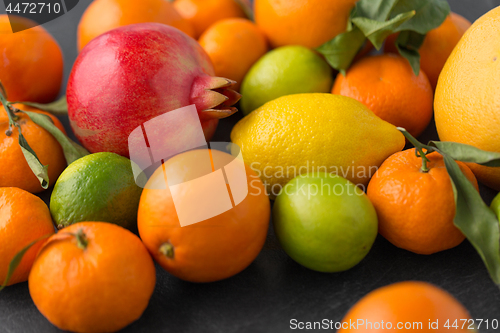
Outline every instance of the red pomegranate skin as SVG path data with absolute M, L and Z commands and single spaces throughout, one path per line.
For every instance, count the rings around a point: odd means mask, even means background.
M 133 130 L 147 121 L 166 112 L 190 105 L 195 104 L 206 139 L 210 140 L 215 131 L 219 119 L 227 116 L 238 110 L 230 106 L 238 101 L 240 95 L 229 89 L 235 83 L 227 79 L 214 77 L 214 70 L 209 57 L 195 40 L 173 27 L 155 23 L 144 23 L 121 27 L 106 33 L 93 40 L 82 50 L 73 67 L 69 80 L 67 90 L 68 112 L 71 126 L 81 144 L 91 152 L 112 152 L 128 157 L 128 136 Z

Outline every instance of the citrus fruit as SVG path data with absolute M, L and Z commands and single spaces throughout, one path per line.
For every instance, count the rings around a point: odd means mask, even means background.
M 273 223 L 276 235 L 286 253 L 298 263 L 310 269 L 322 272 L 338 272 L 347 270 L 355 266 L 366 256 L 375 240 L 378 232 L 377 225 L 377 215 L 370 201 L 362 190 L 349 181 L 339 176 L 318 172 L 298 176 L 287 183 L 274 203 L 273 212 Z
M 50 200 L 50 211 L 58 228 L 66 227 L 74 223 L 84 221 L 102 221 L 117 224 L 131 230 L 136 230 L 136 218 L 140 196 L 143 189 L 136 185 L 130 160 L 114 153 L 103 152 L 85 156 L 77 160 L 68 166 L 61 175 L 54 187 Z
M 200 37 L 199 42 L 211 59 L 214 66 L 216 76 L 223 77 L 236 81 L 235 90 L 239 90 L 242 81 L 248 71 L 255 62 L 267 52 L 267 39 L 256 25 L 247 19 L 237 18 L 231 18 L 222 20 L 215 23 L 206 30 Z
M 194 38 L 199 38 L 206 29 L 218 21 L 228 18 L 245 18 L 246 16 L 242 6 L 235 0 L 177 0 L 173 3 L 175 7 L 182 17 L 183 17 L 190 23 L 191 23 L 194 29 Z
M 132 24 L 152 22 L 160 23 L 172 26 L 182 31 L 188 35 L 194 38 L 194 30 L 190 23 L 181 17 L 172 4 L 167 0 L 143 0 L 139 3 L 134 0 L 94 0 L 86 10 L 83 15 L 78 25 L 77 38 L 78 50 L 80 51 L 94 38 L 106 32 L 119 27 Z
M 466 32 L 449 57 L 441 73 L 436 90 L 434 105 L 436 126 L 441 141 L 450 141 L 468 144 L 487 151 L 500 152 L 500 111 L 498 97 L 500 93 L 500 39 L 496 37 L 500 34 L 500 7 L 497 7 L 478 19 Z M 469 164 L 479 181 L 495 189 L 500 191 L 500 168 L 495 168 Z
M 9 137 L 6 132 L 9 128 L 9 122 L 7 114 L 0 102 L 0 187 L 17 187 L 32 193 L 37 193 L 43 191 L 39 181 L 29 166 L 18 142 L 19 130 L 17 127 L 12 127 L 12 133 Z M 48 165 L 49 185 L 53 185 L 66 166 L 67 164 L 62 148 L 55 138 L 47 131 L 32 121 L 26 114 L 20 113 L 16 113 L 18 125 L 20 124 L 22 134 L 43 165 Z M 48 115 L 60 130 L 65 133 L 63 126 L 59 120 L 54 116 L 42 111 L 22 105 L 16 104 L 16 108 Z
M 257 108 L 270 101 L 282 96 L 301 93 L 323 93 L 330 92 L 333 81 L 332 70 L 325 60 L 316 53 L 306 47 L 300 46 L 286 46 L 274 50 L 266 54 L 258 61 L 254 64 L 243 81 L 241 90 L 242 94 L 240 105 L 243 113 L 248 114 Z
M 154 263 L 146 249 L 138 237 L 125 229 L 109 223 L 93 222 L 83 222 L 71 226 L 50 237 L 38 254 L 29 277 L 29 291 L 34 303 L 40 312 L 54 325 L 60 329 L 75 332 L 116 332 L 139 318 L 146 308 L 154 290 L 156 279 Z
M 206 150 L 194 150 L 173 157 L 157 170 L 148 181 L 141 197 L 138 216 L 138 227 L 141 238 L 156 261 L 168 272 L 181 279 L 193 282 L 208 282 L 220 280 L 233 276 L 247 267 L 258 255 L 264 244 L 268 229 L 270 214 L 270 204 L 261 181 L 249 167 L 245 166 L 243 172 L 246 176 L 245 180 L 239 180 L 239 186 L 248 186 L 248 193 L 241 202 L 233 206 L 229 205 L 227 210 L 217 215 L 212 214 L 213 207 L 208 203 L 213 201 L 208 198 L 191 201 L 189 195 L 207 188 L 215 187 L 206 183 L 201 185 L 191 180 L 205 174 L 200 172 L 200 165 L 208 164 L 208 171 L 212 173 L 231 162 L 235 158 L 221 151 L 210 150 L 210 157 Z M 200 222 L 181 227 L 179 215 L 183 212 L 178 207 L 183 207 L 191 212 L 199 212 L 207 217 Z M 165 185 L 163 189 L 153 187 L 155 183 L 165 183 L 167 176 L 169 186 L 174 179 L 176 184 L 185 183 L 180 192 Z M 227 193 L 225 185 L 222 192 L 211 191 L 210 196 L 216 196 L 215 200 L 220 200 Z M 231 182 L 227 186 L 235 201 L 237 197 Z
M 425 72 L 434 91 L 435 90 L 440 72 L 453 49 L 468 28 L 472 25 L 468 20 L 458 14 L 452 12 L 439 27 L 428 32 L 423 43 L 419 49 L 421 69 Z M 394 53 L 398 52 L 394 43 L 397 39 L 397 35 L 392 35 L 387 38 L 385 45 L 385 51 Z
M 40 198 L 28 192 L 18 188 L 12 187 L 0 187 L 0 245 L 0 285 L 4 284 L 7 274 L 9 265 L 13 258 L 17 254 L 25 247 L 44 236 L 49 235 L 54 233 L 54 228 L 48 207 Z M 11 285 L 28 280 L 28 276 L 38 251 L 46 240 L 40 240 L 29 249 L 25 254 L 23 258 L 11 277 L 7 285 Z
M 12 101 L 26 101 L 44 103 L 52 102 L 59 93 L 63 76 L 63 55 L 57 42 L 43 27 L 31 20 L 13 15 L 0 15 L 0 55 L 0 79 L 6 90 L 8 99 Z M 13 33 L 11 25 L 16 26 L 16 30 L 29 29 Z
M 429 283 L 416 281 L 403 281 L 379 288 L 369 293 L 359 300 L 348 312 L 342 320 L 342 328 L 338 331 L 343 333 L 352 332 L 362 333 L 383 330 L 418 331 L 435 332 L 468 331 L 469 323 L 463 326 L 464 321 L 469 319 L 470 315 L 465 307 L 456 299 L 446 291 Z M 453 323 L 457 324 L 458 328 L 452 327 Z
M 500 192 L 494 199 L 491 204 L 491 208 L 495 213 L 499 220 L 500 220 Z
M 337 0 L 333 1 L 317 0 L 291 0 L 287 1 L 277 0 L 255 0 L 254 5 L 255 19 L 256 23 L 264 32 L 268 37 L 273 47 L 289 45 L 302 45 L 308 47 L 317 47 L 332 39 L 337 35 L 345 31 L 350 13 L 354 7 L 357 0 Z
M 367 194 L 376 209 L 379 220 L 379 233 L 396 246 L 420 254 L 430 254 L 449 249 L 458 245 L 466 238 L 459 229 L 455 227 L 453 222 L 456 208 L 452 184 L 445 166 L 442 155 L 436 152 L 428 154 L 427 172 L 422 171 L 422 159 L 415 155 L 415 149 L 409 149 L 390 156 L 380 167 L 371 180 L 368 186 Z M 464 163 L 457 162 L 461 170 L 477 189 L 477 182 L 472 172 Z
M 344 96 L 328 94 L 296 94 L 282 97 L 267 103 L 239 121 L 232 130 L 231 137 L 232 142 L 239 146 L 246 163 L 256 171 L 263 181 L 270 196 L 274 197 L 287 182 L 299 174 L 316 171 L 338 174 L 356 184 L 366 185 L 371 176 L 387 157 L 402 149 L 405 144 L 404 136 L 392 125 L 380 119 L 362 103 Z
M 353 98 L 363 103 L 378 116 L 384 120 L 396 126 L 403 127 L 416 138 L 426 128 L 431 120 L 433 111 L 433 90 L 424 72 L 421 70 L 418 76 L 415 75 L 408 61 L 402 57 L 392 54 L 384 54 L 375 56 L 365 57 L 353 65 L 347 72 L 345 78 L 341 73 L 336 78 L 332 93 L 342 95 Z

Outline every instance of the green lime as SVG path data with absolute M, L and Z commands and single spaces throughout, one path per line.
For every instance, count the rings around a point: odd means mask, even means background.
M 240 104 L 243 113 L 246 115 L 266 103 L 279 97 L 293 94 L 304 93 L 329 93 L 332 87 L 333 81 L 332 69 L 323 58 L 313 51 L 303 46 L 285 46 L 276 49 L 266 54 L 256 63 L 252 67 L 247 74 L 242 83 L 241 92 L 242 96 Z
M 59 228 L 68 226 L 76 222 L 89 221 L 98 221 L 114 223 L 130 230 L 136 230 L 136 220 L 139 202 L 142 190 L 135 182 L 130 160 L 114 153 L 103 152 L 88 155 L 75 161 L 61 174 L 54 187 L 50 201 L 50 210 L 55 223 Z
M 373 244 L 378 232 L 378 222 L 376 212 L 371 202 L 362 190 L 349 181 L 339 176 L 316 172 L 299 176 L 291 180 L 282 190 L 275 202 L 273 210 L 273 221 L 276 234 L 283 248 L 290 257 L 300 264 L 313 270 L 324 272 L 340 272 L 351 268 L 357 264 L 367 255 Z
M 500 192 L 493 200 L 490 207 L 495 213 L 499 220 L 500 220 Z

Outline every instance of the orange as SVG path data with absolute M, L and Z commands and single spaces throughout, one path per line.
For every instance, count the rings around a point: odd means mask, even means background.
M 340 73 L 335 81 L 332 93 L 353 98 L 363 103 L 382 119 L 396 126 L 403 127 L 416 138 L 427 127 L 432 117 L 433 91 L 425 74 L 422 70 L 417 77 L 414 73 L 408 61 L 402 57 L 392 54 L 372 56 L 363 58 L 354 64 L 347 72 L 345 77 Z
M 168 0 L 142 0 L 139 2 L 135 0 L 94 0 L 86 10 L 83 15 L 78 26 L 77 38 L 78 48 L 79 52 L 94 38 L 110 30 L 123 26 L 132 24 L 153 22 L 160 23 L 172 26 L 182 31 L 193 38 L 194 34 L 193 28 L 190 23 L 183 19 Z
M 465 238 L 459 229 L 455 227 L 453 222 L 456 209 L 452 184 L 446 169 L 443 158 L 438 152 L 429 153 L 427 157 L 430 161 L 427 165 L 429 172 L 421 171 L 422 159 L 415 156 L 415 149 L 409 149 L 390 156 L 377 171 L 368 185 L 367 194 L 376 209 L 379 220 L 379 233 L 396 246 L 420 254 L 430 254 L 449 249 L 459 245 Z M 463 163 L 457 162 L 461 170 L 476 188 L 478 188 L 477 182 L 471 170 Z
M 63 76 L 63 57 L 60 47 L 54 38 L 42 26 L 36 26 L 30 29 L 13 33 L 7 15 L 0 15 L 0 79 L 6 90 L 9 100 L 14 101 L 27 101 L 45 103 L 53 101 L 59 93 Z M 37 23 L 25 18 L 9 15 L 13 25 L 25 28 L 31 27 Z
M 15 187 L 0 187 L 0 285 L 4 283 L 7 275 L 9 265 L 14 256 L 31 243 L 43 236 L 53 234 L 55 229 L 54 228 L 49 210 L 46 204 L 38 197 L 30 193 Z M 40 240 L 27 251 L 22 260 L 9 281 L 8 285 L 14 284 L 28 280 L 28 276 L 38 251 L 46 240 Z
M 474 323 L 470 321 L 464 322 L 471 318 L 466 308 L 456 299 L 446 291 L 429 283 L 414 281 L 405 281 L 379 288 L 366 295 L 353 306 L 342 320 L 342 328 L 338 331 L 343 333 L 354 332 L 358 333 L 388 331 L 427 332 L 446 332 L 455 331 L 468 332 L 469 324 L 472 329 Z
M 17 127 L 13 127 L 11 136 L 5 135 L 9 127 L 9 122 L 6 112 L 0 103 L 0 187 L 18 187 L 32 193 L 37 193 L 43 190 L 38 179 L 33 173 L 28 164 L 18 143 L 19 131 Z M 59 176 L 65 168 L 67 164 L 62 148 L 55 138 L 47 131 L 30 120 L 28 116 L 21 113 L 17 113 L 22 134 L 43 165 L 48 165 L 49 185 L 53 185 Z M 32 111 L 48 115 L 59 129 L 65 133 L 63 126 L 56 117 L 46 112 L 20 105 L 15 105 L 17 108 L 28 111 Z
M 194 37 L 199 38 L 206 29 L 217 21 L 228 18 L 245 18 L 246 16 L 244 11 L 240 4 L 235 0 L 177 0 L 173 3 L 175 7 L 182 17 L 183 17 L 191 23 L 194 29 Z
M 449 57 L 441 73 L 436 90 L 434 106 L 437 131 L 441 140 L 457 142 L 472 145 L 483 150 L 500 153 L 500 113 L 500 37 L 500 6 L 480 17 L 466 32 Z M 500 192 L 500 168 L 482 166 L 470 163 L 470 167 L 475 174 L 479 181 Z
M 265 36 L 256 25 L 246 19 L 236 18 L 220 20 L 214 24 L 203 33 L 199 40 L 200 44 L 208 54 L 214 66 L 216 76 L 228 78 L 238 83 L 234 89 L 239 90 L 242 81 L 246 74 L 255 62 L 267 52 L 267 41 Z
M 175 206 L 170 189 L 147 188 L 152 184 L 165 181 L 167 172 L 169 177 L 176 178 L 175 183 L 182 183 L 200 174 L 198 166 L 203 159 L 207 150 L 197 150 L 181 154 L 170 159 L 152 175 L 142 194 L 139 206 L 138 219 L 138 228 L 142 240 L 157 262 L 168 272 L 181 279 L 193 282 L 208 282 L 220 280 L 233 276 L 243 270 L 256 258 L 263 246 L 267 234 L 270 216 L 270 204 L 261 181 L 252 169 L 245 165 L 248 188 L 248 195 L 236 206 L 220 214 L 197 223 L 181 227 L 176 207 L 185 205 L 191 210 L 208 211 L 204 202 L 186 202 L 183 197 L 177 201 Z M 218 161 L 225 165 L 232 160 L 232 156 L 219 151 L 211 150 L 211 163 Z M 201 190 L 204 186 L 187 184 L 183 190 L 185 194 Z
M 281 0 L 255 0 L 254 7 L 255 22 L 262 29 L 269 39 L 272 46 L 276 47 L 288 45 L 300 45 L 312 48 L 317 47 L 332 39 L 339 34 L 345 32 L 349 16 L 357 0 L 289 0 L 285 1 Z
M 456 45 L 459 41 L 465 32 L 471 25 L 469 21 L 458 14 L 452 12 L 439 27 L 428 32 L 422 45 L 419 50 L 421 58 L 421 68 L 427 75 L 433 89 L 437 88 L 436 87 L 439 75 L 446 61 Z M 398 52 L 395 46 L 396 34 L 388 37 L 385 44 L 385 51 L 394 53 Z
M 99 222 L 82 222 L 67 227 L 50 238 L 39 252 L 29 276 L 29 291 L 34 303 L 40 312 L 54 325 L 61 329 L 76 332 L 116 332 L 139 318 L 146 308 L 154 290 L 156 279 L 154 263 L 146 249 L 138 237 L 127 230 L 114 224 Z

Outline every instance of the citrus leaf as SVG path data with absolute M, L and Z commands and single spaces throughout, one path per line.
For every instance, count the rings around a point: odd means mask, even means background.
M 29 116 L 32 121 L 49 132 L 54 138 L 58 141 L 62 148 L 68 165 L 80 158 L 89 154 L 89 152 L 84 148 L 76 143 L 64 134 L 60 129 L 55 126 L 50 117 L 44 114 L 26 111 L 21 111 Z
M 18 140 L 23 154 L 29 166 L 33 173 L 38 179 L 42 188 L 47 189 L 49 185 L 48 166 L 43 165 L 38 158 L 36 154 L 33 150 L 29 145 L 27 141 L 24 137 L 21 132 L 20 125 L 19 127 L 19 133 Z
M 54 102 L 46 104 L 43 104 L 31 102 L 15 102 L 11 104 L 13 104 L 17 103 L 36 108 L 40 110 L 48 112 L 57 115 L 67 115 L 68 113 L 68 109 L 66 96 L 62 96 L 60 99 Z
M 452 182 L 454 190 L 456 206 L 456 212 L 454 220 L 454 224 L 460 229 L 477 251 L 485 264 L 493 281 L 500 286 L 500 229 L 499 222 L 493 211 L 484 203 L 479 193 L 463 173 L 454 159 L 450 156 L 443 154 L 445 165 Z
M 338 35 L 333 39 L 317 48 L 316 50 L 323 55 L 329 64 L 334 68 L 341 71 L 344 76 L 347 69 L 348 69 L 354 58 L 363 45 L 366 38 L 359 28 L 353 26 L 352 30 Z
M 444 153 L 454 159 L 464 162 L 468 162 L 475 163 L 491 167 L 500 167 L 500 153 L 484 151 L 480 149 L 470 145 L 452 142 L 448 142 L 430 141 L 428 145 L 436 147 L 440 151 Z
M 363 17 L 378 21 L 384 21 L 388 19 L 391 12 L 394 6 L 399 0 L 359 0 L 356 4 L 354 17 Z
M 407 59 L 410 64 L 415 75 L 418 76 L 420 71 L 420 55 L 418 51 L 416 50 L 409 49 L 396 43 L 396 47 L 400 55 L 406 59 Z
M 10 262 L 8 267 L 8 271 L 5 280 L 1 286 L 0 287 L 0 291 L 4 289 L 8 284 L 15 270 L 19 265 L 21 263 L 22 259 L 27 251 L 33 246 L 40 241 L 49 237 L 54 234 L 51 233 L 43 236 L 35 240 L 19 251 L 13 258 Z
M 393 18 L 387 21 L 378 21 L 374 20 L 364 17 L 357 17 L 352 19 L 352 22 L 362 31 L 366 38 L 368 38 L 377 50 L 380 50 L 385 39 L 390 35 L 394 33 L 399 26 L 410 19 L 415 15 L 415 11 L 411 11 L 404 13 L 400 14 Z
M 249 20 L 254 21 L 254 16 L 253 11 L 250 5 L 250 4 L 243 0 L 234 0 L 242 9 Z
M 408 30 L 417 32 L 424 35 L 429 31 L 438 27 L 443 23 L 450 11 L 450 6 L 446 0 L 399 0 L 392 9 L 391 18 L 401 14 L 413 10 L 417 11 L 414 17 L 398 27 L 396 31 L 403 31 Z

